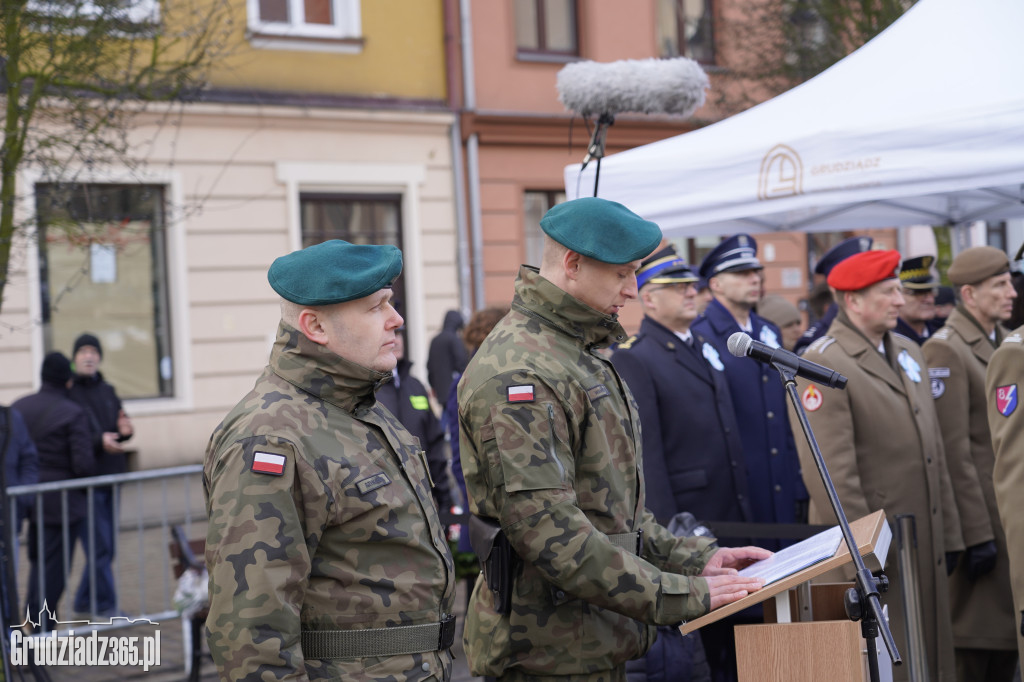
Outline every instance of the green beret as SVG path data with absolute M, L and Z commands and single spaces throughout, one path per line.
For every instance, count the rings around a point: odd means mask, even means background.
M 392 245 L 356 245 L 340 240 L 329 240 L 277 258 L 268 270 L 268 280 L 272 288 L 283 298 L 299 305 L 312 306 L 328 305 L 362 298 L 390 286 L 401 272 L 403 263 L 401 250 Z
M 980 246 L 967 249 L 956 256 L 953 260 L 947 272 L 948 279 L 957 286 L 977 284 L 989 278 L 1009 271 L 1009 258 L 1002 250 L 989 246 Z
M 623 264 L 642 259 L 651 254 L 661 241 L 662 237 L 661 229 L 654 223 L 643 219 L 621 204 L 596 197 L 587 197 L 564 202 L 551 208 L 540 221 L 541 229 L 551 238 L 571 250 L 598 261 L 611 264 Z

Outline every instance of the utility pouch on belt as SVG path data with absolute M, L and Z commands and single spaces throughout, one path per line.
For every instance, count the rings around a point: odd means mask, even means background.
M 488 588 L 494 593 L 494 605 L 497 613 L 504 614 L 510 611 L 515 575 L 518 570 L 520 559 L 513 549 L 497 521 L 472 515 L 469 520 L 469 533 L 471 546 L 479 558 Z

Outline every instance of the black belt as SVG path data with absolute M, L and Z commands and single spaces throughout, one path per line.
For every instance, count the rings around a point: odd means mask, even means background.
M 389 656 L 427 652 L 449 649 L 454 642 L 456 619 L 454 615 L 447 615 L 440 622 L 418 625 L 352 630 L 303 630 L 300 634 L 301 647 L 305 658 L 314 659 L 338 659 Z

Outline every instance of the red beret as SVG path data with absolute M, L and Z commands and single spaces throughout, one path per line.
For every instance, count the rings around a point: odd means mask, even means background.
M 840 262 L 832 269 L 827 278 L 827 283 L 833 288 L 840 291 L 857 291 L 887 279 L 899 277 L 899 273 L 901 256 L 897 250 L 870 250 L 853 255 Z

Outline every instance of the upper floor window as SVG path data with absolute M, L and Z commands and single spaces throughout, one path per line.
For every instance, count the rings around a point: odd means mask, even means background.
M 249 29 L 255 34 L 265 36 L 326 39 L 359 39 L 361 31 L 360 0 L 247 0 Z
M 42 183 L 36 185 L 41 306 L 45 350 L 59 350 L 70 357 L 74 340 L 84 331 L 98 336 L 103 346 L 102 373 L 124 399 L 173 397 L 173 372 L 164 198 L 164 188 L 158 185 L 80 184 L 63 185 Z
M 301 236 L 303 248 L 332 239 L 341 239 L 354 244 L 389 244 L 402 248 L 401 194 L 346 194 L 302 192 L 300 196 Z M 404 277 L 400 275 L 393 285 L 392 305 L 405 317 L 406 311 L 406 300 L 404 286 Z
M 664 57 L 672 57 L 685 56 L 704 64 L 713 64 L 715 60 L 713 26 L 713 0 L 658 0 L 657 29 L 660 55 Z
M 515 24 L 518 56 L 523 57 L 549 55 L 571 56 L 578 55 L 577 26 L 577 9 L 576 0 L 515 0 Z

